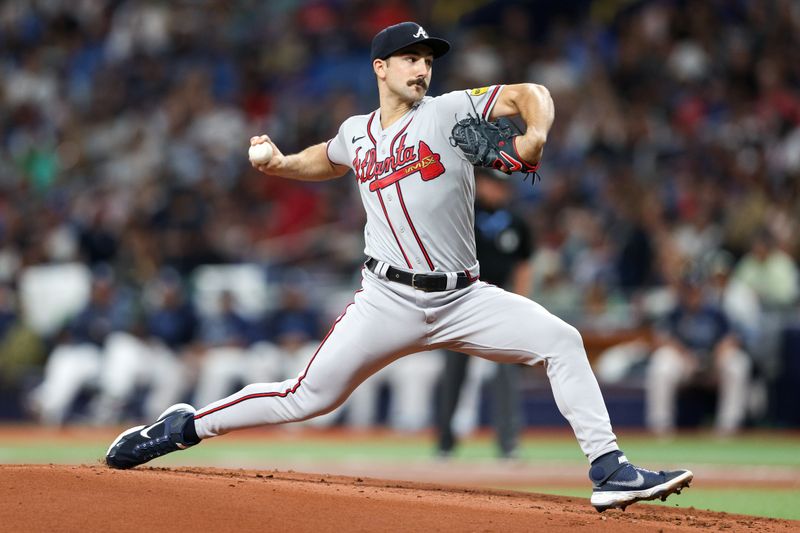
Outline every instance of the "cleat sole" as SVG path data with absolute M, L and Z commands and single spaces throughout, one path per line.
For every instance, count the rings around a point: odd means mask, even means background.
M 643 491 L 593 492 L 591 499 L 591 503 L 598 512 L 603 512 L 608 509 L 617 508 L 623 511 L 630 505 L 639 501 L 646 501 L 659 499 L 665 502 L 670 494 L 679 494 L 684 488 L 688 488 L 693 479 L 693 475 L 691 471 L 686 472 L 670 481 Z

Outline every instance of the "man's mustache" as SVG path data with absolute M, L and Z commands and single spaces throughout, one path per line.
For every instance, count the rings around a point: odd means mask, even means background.
M 408 86 L 418 85 L 427 91 L 428 87 L 428 86 L 427 82 L 423 79 L 416 79 L 412 80 L 409 80 L 407 83 Z

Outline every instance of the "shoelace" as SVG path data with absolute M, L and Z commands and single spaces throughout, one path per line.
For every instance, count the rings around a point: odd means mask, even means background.
M 149 460 L 160 456 L 175 450 L 175 444 L 170 439 L 168 435 L 165 435 L 146 441 L 135 446 L 133 450 L 134 454 L 144 459 Z

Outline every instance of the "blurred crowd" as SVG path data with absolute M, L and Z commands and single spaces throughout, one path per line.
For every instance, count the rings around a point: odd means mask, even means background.
M 537 82 L 549 88 L 556 104 L 556 121 L 545 150 L 539 183 L 517 182 L 516 207 L 529 221 L 537 235 L 532 297 L 591 336 L 655 328 L 659 335 L 633 336 L 600 356 L 600 378 L 611 382 L 631 378 L 637 364 L 663 341 L 665 317 L 680 304 L 682 286 L 701 276 L 705 302 L 720 309 L 751 365 L 746 372 L 768 386 L 780 372 L 781 332 L 798 320 L 800 228 L 800 4 L 791 0 L 692 0 L 567 2 L 342 0 L 218 1 L 17 0 L 0 4 L 0 389 L 20 392 L 28 409 L 50 423 L 62 423 L 69 411 L 42 392 L 50 374 L 78 373 L 73 388 L 94 382 L 93 417 L 107 421 L 136 384 L 135 373 L 152 373 L 148 412 L 189 391 L 157 382 L 196 384 L 202 398 L 228 392 L 203 380 L 215 349 L 235 347 L 296 347 L 320 337 L 337 312 L 320 306 L 315 318 L 276 328 L 289 293 L 305 295 L 308 310 L 355 285 L 363 251 L 363 211 L 349 179 L 310 185 L 266 178 L 252 170 L 246 157 L 249 136 L 266 131 L 287 154 L 331 137 L 345 118 L 375 109 L 377 98 L 369 57 L 370 38 L 383 26 L 411 19 L 453 42 L 453 52 L 435 64 L 431 94 L 498 83 Z M 193 278 L 201 266 L 245 263 L 263 268 L 268 285 L 288 270 L 303 272 L 303 288 L 279 286 L 267 308 L 246 322 L 231 317 L 237 302 L 223 291 L 210 313 L 194 309 Z M 89 302 L 49 330 L 29 327 L 21 286 L 25 272 L 42 265 L 83 265 L 91 281 Z M 68 365 L 71 371 L 57 370 L 64 348 L 76 348 Z M 227 383 L 253 380 L 231 371 Z M 207 363 L 176 365 L 175 361 L 193 358 Z

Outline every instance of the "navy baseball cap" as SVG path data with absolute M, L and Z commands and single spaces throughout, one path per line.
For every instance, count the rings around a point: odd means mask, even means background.
M 434 59 L 440 57 L 449 51 L 450 43 L 443 39 L 428 36 L 427 32 L 419 24 L 412 22 L 404 22 L 382 29 L 373 39 L 371 47 L 371 59 L 386 59 L 396 52 L 411 45 L 418 44 L 428 45 L 432 50 Z

